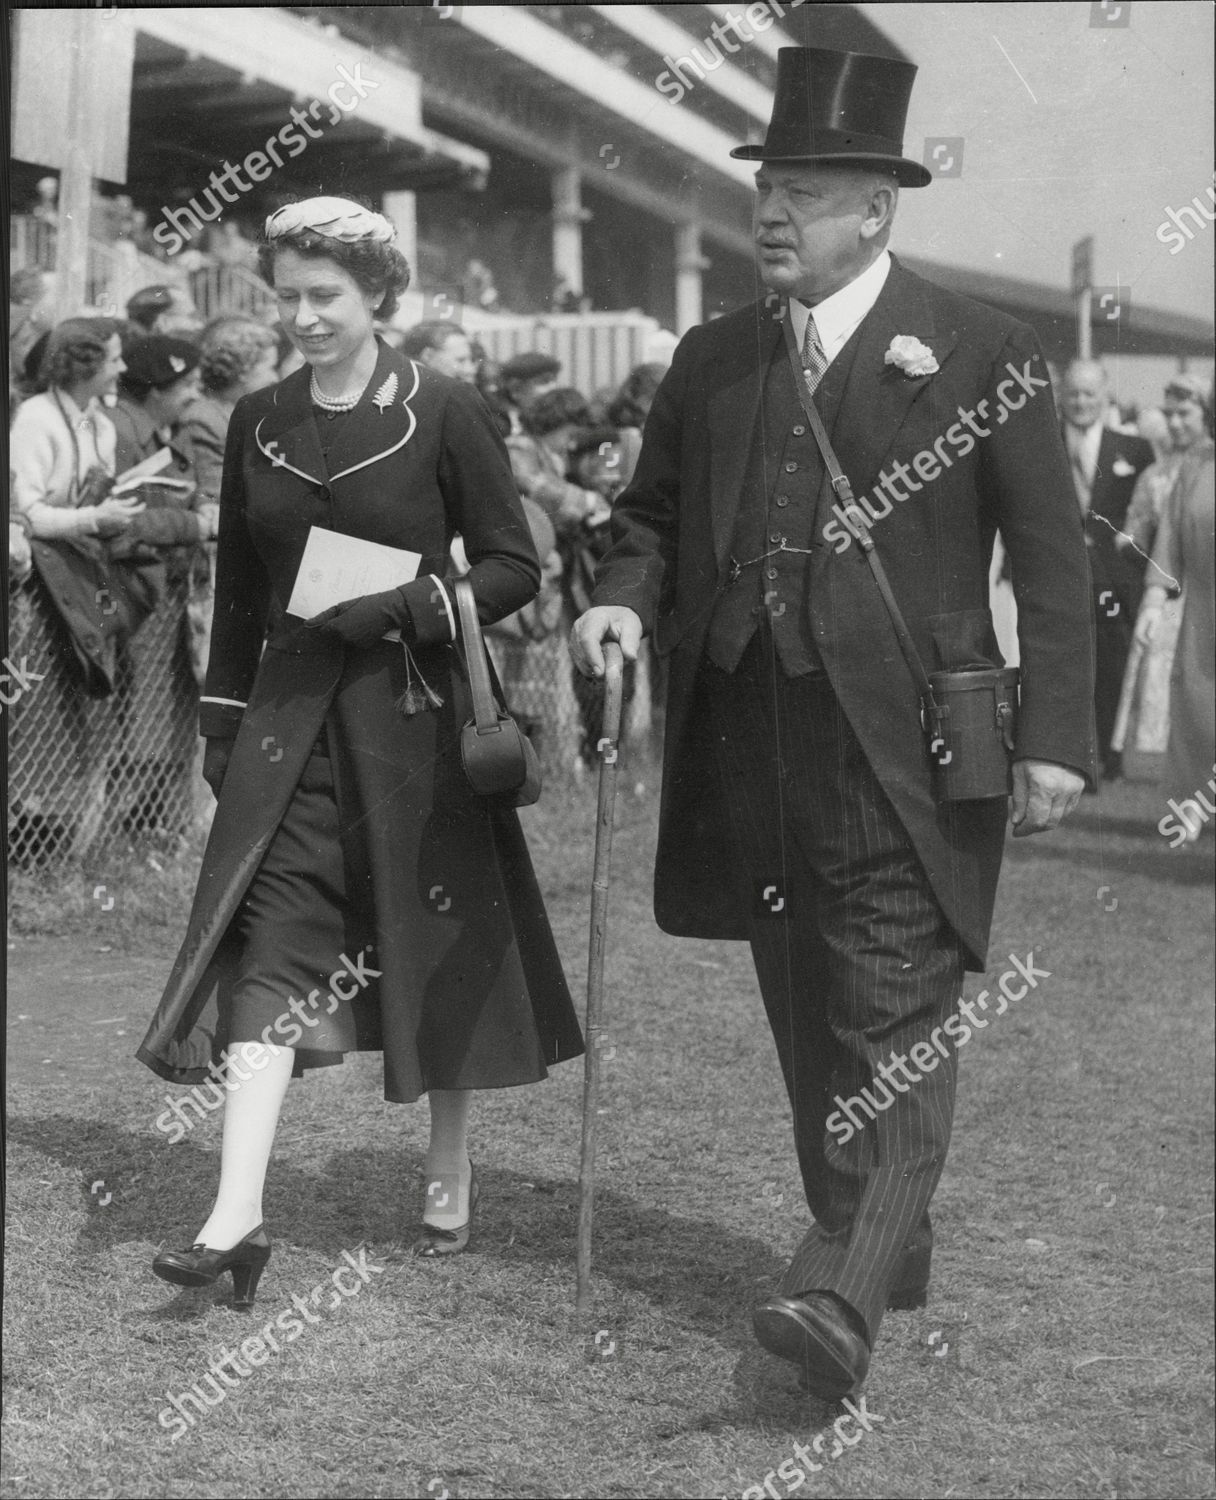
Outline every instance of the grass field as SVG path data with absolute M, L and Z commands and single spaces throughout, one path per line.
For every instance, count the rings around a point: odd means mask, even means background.
M 218 1115 L 172 1146 L 153 1123 L 171 1089 L 132 1059 L 182 931 L 192 868 L 165 852 L 102 863 L 64 883 L 15 877 L 10 945 L 8 1195 L 5 1320 L 5 1496 L 450 1496 L 1212 1496 L 1212 840 L 1174 852 L 1154 827 L 1164 812 L 1152 784 L 1121 784 L 1087 800 L 1062 833 L 1009 845 L 987 982 L 1029 951 L 1051 977 L 963 1048 L 954 1145 L 935 1203 L 938 1243 L 929 1308 L 886 1318 L 866 1392 L 871 1431 L 846 1426 L 850 1448 L 831 1440 L 832 1412 L 799 1393 L 793 1372 L 753 1344 L 749 1307 L 773 1288 L 805 1224 L 783 1088 L 744 946 L 671 940 L 654 929 L 648 899 L 657 801 L 624 769 L 611 902 L 608 1047 L 599 1170 L 594 1317 L 573 1317 L 581 1064 L 568 1064 L 537 1088 L 480 1096 L 473 1142 L 484 1194 L 470 1254 L 446 1262 L 418 1263 L 406 1253 L 418 1212 L 426 1107 L 383 1103 L 378 1056 L 363 1056 L 291 1088 L 266 1197 L 274 1253 L 251 1316 L 227 1307 L 230 1290 L 176 1293 L 148 1271 L 157 1247 L 188 1243 L 208 1207 L 218 1167 Z M 583 992 L 593 812 L 590 793 L 557 796 L 524 816 L 571 983 Z M 216 1407 L 163 1425 L 157 1417 L 223 1358 L 347 1262 L 364 1259 L 366 1279 L 275 1351 L 259 1345 Z M 793 1445 L 825 1433 L 819 1471 L 801 1481 Z

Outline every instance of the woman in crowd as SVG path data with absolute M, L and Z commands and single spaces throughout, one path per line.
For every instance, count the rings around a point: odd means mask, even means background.
M 584 552 L 594 531 L 608 521 L 611 509 L 600 488 L 574 482 L 568 477 L 572 448 L 589 421 L 588 405 L 574 388 L 558 388 L 541 395 L 522 411 L 523 431 L 505 439 L 521 495 L 534 503 L 547 515 L 556 533 L 560 559 L 563 600 L 556 630 L 531 645 L 525 658 L 501 662 L 510 679 L 510 701 L 531 717 L 540 719 L 545 727 L 542 749 L 546 767 L 578 773 L 583 766 L 587 729 L 580 702 L 586 690 L 568 658 L 563 644 L 578 613 L 572 591 L 585 572 Z
M 577 485 L 567 478 L 571 449 L 579 432 L 589 424 L 588 406 L 579 392 L 572 388 L 559 388 L 539 397 L 522 415 L 524 431 L 507 439 L 512 469 L 521 493 L 536 502 L 548 514 L 560 537 L 577 537 L 586 523 L 600 524 L 611 512 L 600 490 Z
M 232 315 L 216 318 L 205 328 L 199 346 L 199 371 L 201 391 L 184 409 L 181 426 L 192 447 L 196 476 L 200 492 L 212 499 L 218 498 L 229 421 L 236 402 L 243 396 L 278 381 L 279 347 L 273 330 L 250 317 Z
M 18 410 L 10 434 L 11 499 L 15 510 L 28 518 L 33 538 L 113 536 L 125 530 L 145 507 L 136 496 L 110 497 L 106 480 L 114 477 L 117 439 L 114 425 L 101 400 L 114 393 L 118 378 L 125 369 L 118 325 L 112 319 L 69 319 L 55 327 L 44 349 L 40 373 L 43 390 L 27 399 Z
M 185 407 L 180 427 L 191 448 L 200 497 L 206 502 L 218 500 L 228 427 L 235 404 L 242 397 L 279 380 L 280 345 L 273 330 L 249 316 L 231 315 L 217 318 L 205 328 L 199 345 L 201 393 Z M 191 662 L 196 681 L 202 687 L 209 653 L 214 597 L 215 542 L 207 542 L 192 574 L 187 609 Z
M 10 709 L 10 848 L 37 856 L 65 840 L 87 848 L 104 812 L 108 770 L 96 700 L 111 693 L 115 669 L 113 643 L 102 630 L 117 602 L 98 587 L 106 573 L 102 539 L 118 537 L 140 519 L 145 506 L 138 497 L 110 495 L 115 470 L 116 432 L 101 400 L 113 392 L 124 367 L 118 324 L 109 319 L 69 319 L 53 328 L 44 347 L 37 382 L 44 388 L 20 405 L 10 432 L 10 511 L 30 539 L 41 565 L 37 577 L 14 600 L 9 652 L 48 664 L 44 681 Z
M 623 486 L 631 480 L 641 448 L 642 429 L 657 390 L 668 367 L 655 362 L 634 366 L 606 411 L 608 420 L 617 430 L 621 453 L 620 478 Z
M 306 366 L 277 385 L 241 399 L 233 414 L 222 495 L 214 637 L 200 724 L 207 741 L 204 772 L 218 799 L 186 938 L 139 1055 L 161 1077 L 200 1084 L 213 1062 L 228 1070 L 219 1196 L 190 1249 L 158 1255 L 155 1274 L 180 1285 L 206 1285 L 231 1268 L 238 1302 L 247 1305 L 269 1252 L 262 1211 L 263 1185 L 281 1102 L 293 1071 L 335 1064 L 352 1050 L 382 1050 L 386 1099 L 407 1103 L 429 1094 L 431 1121 L 419 1255 L 451 1254 L 466 1247 L 478 1190 L 466 1143 L 471 1091 L 537 1082 L 552 1064 L 582 1052 L 581 1035 L 516 814 L 475 797 L 460 766 L 459 733 L 472 711 L 457 651 L 453 592 L 445 577 L 453 534 L 461 533 L 480 615 L 488 623 L 526 604 L 537 590 L 540 569 L 500 440 L 476 391 L 409 362 L 375 337 L 374 321 L 391 317 L 410 275 L 388 219 L 346 199 L 318 198 L 281 208 L 267 220 L 260 265 Z M 335 604 L 305 621 L 286 612 L 313 526 L 405 550 L 420 558 L 399 587 Z
M 116 462 L 119 475 L 167 450 L 169 463 L 139 486 L 148 508 L 110 552 L 125 570 L 129 589 L 147 615 L 125 643 L 122 711 L 127 829 L 157 826 L 181 833 L 192 818 L 191 773 L 195 747 L 190 725 L 198 686 L 191 658 L 190 634 L 183 606 L 197 576 L 205 579 L 206 559 L 200 545 L 215 536 L 218 520 L 216 497 L 205 495 L 196 482 L 192 445 L 179 428 L 183 413 L 198 395 L 199 348 L 187 341 L 158 333 L 128 341 L 118 400 L 111 413 L 117 434 Z
M 1213 548 L 1216 475 L 1212 437 L 1212 401 L 1210 390 L 1203 405 L 1206 432 L 1186 450 L 1162 510 L 1150 573 L 1136 627 L 1136 641 L 1149 649 L 1161 627 L 1168 597 L 1183 596 L 1170 684 L 1168 747 L 1161 780 L 1162 795 L 1189 806 L 1186 819 L 1188 841 L 1197 839 L 1203 826 L 1212 826 L 1196 799 L 1211 803 L 1211 779 L 1216 771 L 1216 595 Z
M 1159 754 L 1165 752 L 1169 736 L 1169 685 L 1182 611 L 1182 600 L 1165 596 L 1149 639 L 1132 641 L 1112 743 L 1112 751 L 1132 750 Z M 1165 390 L 1162 413 L 1169 432 L 1170 450 L 1139 475 L 1124 525 L 1124 534 L 1115 541 L 1120 550 L 1148 559 L 1153 556 L 1163 509 L 1185 454 L 1206 437 L 1205 406 L 1210 396 L 1210 383 L 1199 376 L 1183 373 L 1172 377 Z M 1145 585 L 1164 583 L 1150 564 L 1146 571 Z

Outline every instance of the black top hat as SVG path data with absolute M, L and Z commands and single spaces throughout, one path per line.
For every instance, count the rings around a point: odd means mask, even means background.
M 917 69 L 913 63 L 867 54 L 805 47 L 784 47 L 779 50 L 774 105 L 766 139 L 762 144 L 737 147 L 729 155 L 742 160 L 830 161 L 889 168 L 900 184 L 907 187 L 927 186 L 933 175 L 926 167 L 903 156 L 903 134 L 909 98 Z

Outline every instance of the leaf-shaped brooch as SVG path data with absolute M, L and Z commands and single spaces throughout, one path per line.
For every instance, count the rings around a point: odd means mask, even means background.
M 398 387 L 398 381 L 396 373 L 390 373 L 373 397 L 373 403 L 381 413 L 394 403 Z

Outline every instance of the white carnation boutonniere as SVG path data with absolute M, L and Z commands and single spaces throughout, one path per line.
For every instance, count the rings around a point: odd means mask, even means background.
M 939 365 L 930 348 L 914 336 L 902 335 L 894 337 L 884 356 L 884 363 L 894 365 L 909 377 L 918 377 L 935 374 L 939 369 Z
M 391 373 L 373 396 L 373 403 L 382 414 L 395 400 L 398 387 L 398 381 L 396 373 Z

